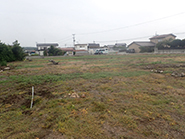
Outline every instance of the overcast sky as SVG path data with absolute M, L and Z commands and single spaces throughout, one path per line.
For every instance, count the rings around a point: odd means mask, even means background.
M 103 45 L 107 44 L 124 43 L 130 44 L 133 41 L 141 41 L 146 40 L 156 34 L 165 34 L 172 33 L 177 36 L 177 38 L 181 39 L 185 38 L 185 15 L 184 0 L 168 1 L 170 0 L 156 0 L 152 1 L 148 0 L 0 0 L 0 40 L 7 44 L 12 44 L 13 41 L 18 40 L 22 46 L 30 46 L 35 47 L 36 43 L 49 42 L 58 42 L 60 47 L 67 46 L 72 46 L 73 43 L 72 38 L 72 34 L 75 34 L 76 43 L 90 43 L 95 42 Z

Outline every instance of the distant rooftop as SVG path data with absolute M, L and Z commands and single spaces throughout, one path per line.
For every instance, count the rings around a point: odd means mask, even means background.
M 92 43 L 88 43 L 88 47 L 91 48 L 99 48 L 100 46 L 100 44 Z
M 119 46 L 126 46 L 126 43 L 117 43 L 114 45 Z
M 162 35 L 157 35 L 153 37 L 149 38 L 152 39 L 157 39 L 164 38 L 170 36 L 172 36 L 177 37 L 173 34 L 164 34 Z
M 69 48 L 58 48 L 64 51 L 74 51 L 76 50 L 72 47 L 67 47 Z
M 134 43 L 135 43 L 140 46 L 146 47 L 150 47 L 155 46 L 155 43 L 148 41 L 134 41 L 134 42 L 130 44 L 130 45 Z M 129 47 L 129 46 L 128 45 L 128 47 Z

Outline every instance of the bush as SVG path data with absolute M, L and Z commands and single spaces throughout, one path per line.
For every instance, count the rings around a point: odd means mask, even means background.
M 23 48 L 20 47 L 20 45 L 17 40 L 14 42 L 13 41 L 13 46 L 9 45 L 7 45 L 3 43 L 0 42 L 0 61 L 3 61 L 9 62 L 17 60 L 21 60 L 19 61 L 23 60 L 26 55 L 24 53 Z M 6 62 L 2 62 L 4 63 Z
M 3 61 L 10 62 L 15 60 L 15 58 L 11 49 L 11 47 L 6 45 L 7 44 L 1 43 L 0 44 L 0 61 Z
M 31 54 L 31 56 L 39 56 L 39 54 Z
M 55 46 L 51 46 L 48 50 L 49 57 L 50 56 L 55 56 L 64 55 L 64 52 L 63 51 L 59 49 L 54 47 Z
M 140 53 L 149 52 L 154 52 L 154 47 L 141 47 L 143 46 L 139 47 L 140 51 Z

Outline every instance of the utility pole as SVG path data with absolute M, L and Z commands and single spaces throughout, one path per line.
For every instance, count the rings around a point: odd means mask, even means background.
M 73 35 L 73 45 L 75 48 L 75 34 L 71 34 Z

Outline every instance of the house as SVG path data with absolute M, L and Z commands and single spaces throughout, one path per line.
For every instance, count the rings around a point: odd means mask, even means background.
M 88 46 L 88 50 L 89 54 L 94 54 L 96 50 L 100 48 L 100 44 L 93 43 L 89 43 Z
M 126 43 L 116 43 L 113 48 L 114 51 L 121 51 L 125 50 L 126 52 Z
M 156 44 L 159 42 L 161 42 L 165 40 L 171 40 L 169 39 L 173 40 L 177 37 L 176 36 L 172 34 L 164 34 L 162 35 L 157 35 L 153 37 L 150 38 L 150 41 Z
M 148 41 L 135 41 L 133 42 L 129 45 L 128 46 L 129 49 L 132 50 L 130 49 L 135 50 L 135 53 L 139 53 L 140 51 L 139 47 L 153 47 L 154 49 L 155 43 Z
M 122 50 L 126 50 L 126 43 L 116 43 L 113 45 L 106 45 L 106 46 L 110 52 L 118 52 Z
M 86 44 L 75 44 L 75 49 L 77 53 L 86 53 L 87 54 L 88 53 L 93 54 L 94 53 L 96 49 L 100 48 L 100 45 L 95 43 L 88 43 Z
M 65 51 L 67 55 L 75 55 L 75 48 L 73 47 L 68 47 L 66 48 L 58 48 L 61 49 L 63 51 Z
M 140 51 L 139 47 L 152 47 L 154 48 L 157 43 L 165 40 L 171 40 L 169 39 L 173 40 L 177 37 L 176 36 L 172 34 L 165 34 L 161 35 L 157 35 L 148 39 L 150 39 L 150 41 L 135 41 L 128 45 L 128 48 L 135 51 L 135 53 L 139 53 Z
M 75 44 L 74 48 L 75 46 L 75 50 L 80 50 L 87 51 L 88 49 L 88 44 Z
M 44 50 L 46 50 L 52 46 L 57 47 L 58 45 L 58 43 L 37 43 L 36 46 L 37 46 L 37 50 L 38 50 L 40 55 L 43 56 L 44 54 Z

